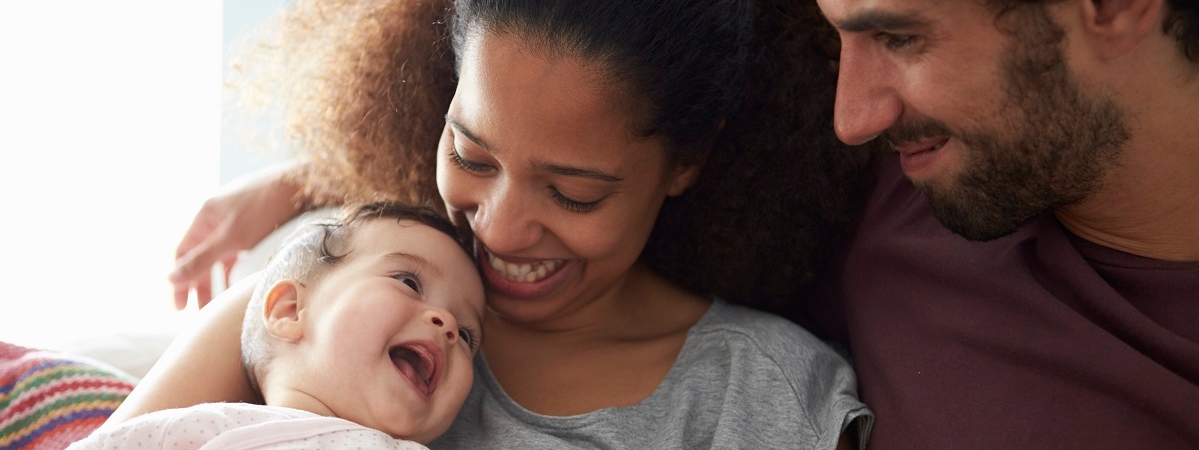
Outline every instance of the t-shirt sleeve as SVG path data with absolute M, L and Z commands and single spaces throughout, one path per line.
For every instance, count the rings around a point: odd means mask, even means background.
M 747 387 L 747 409 L 756 417 L 750 417 L 762 423 L 769 421 L 784 421 L 802 442 L 778 443 L 802 445 L 807 448 L 835 448 L 840 436 L 847 431 L 857 435 L 860 447 L 864 449 L 873 421 L 873 413 L 859 400 L 856 376 L 848 361 L 831 346 L 793 323 L 778 317 L 756 312 L 744 312 L 744 317 L 733 317 L 731 324 L 743 336 L 729 338 L 743 341 L 744 350 L 735 352 L 735 364 L 746 366 L 748 372 L 744 377 Z

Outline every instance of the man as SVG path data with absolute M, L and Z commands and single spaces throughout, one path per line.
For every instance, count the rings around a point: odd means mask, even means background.
M 1199 448 L 1199 12 L 1195 0 L 817 0 L 842 40 L 834 127 L 846 144 L 879 143 L 896 151 L 875 161 L 879 178 L 864 214 L 863 223 L 830 287 L 830 302 L 816 306 L 817 321 L 850 344 L 864 401 L 877 413 L 871 448 L 1058 449 Z

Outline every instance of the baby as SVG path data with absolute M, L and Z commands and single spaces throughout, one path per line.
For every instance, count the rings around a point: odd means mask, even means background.
M 284 445 L 318 448 L 375 448 L 420 449 L 447 430 L 470 389 L 473 379 L 472 360 L 480 345 L 485 290 L 467 246 L 450 223 L 431 211 L 384 202 L 360 207 L 336 222 L 311 224 L 296 231 L 270 259 L 248 307 L 242 334 L 243 361 L 252 386 L 259 390 L 266 404 L 213 403 L 146 414 L 114 428 L 102 428 L 69 449 L 129 448 L 255 448 Z

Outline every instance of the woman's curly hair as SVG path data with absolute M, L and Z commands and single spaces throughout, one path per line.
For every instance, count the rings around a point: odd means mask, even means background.
M 236 107 L 253 119 L 281 110 L 288 150 L 296 152 L 305 162 L 296 178 L 306 188 L 302 199 L 309 207 L 389 200 L 444 209 L 436 190 L 434 155 L 456 84 L 453 55 L 445 24 L 449 4 L 442 0 L 297 0 L 238 44 L 227 88 Z
M 835 137 L 832 120 L 836 80 L 837 37 L 814 2 L 758 0 L 748 85 L 740 111 L 729 120 L 700 176 L 687 195 L 667 200 L 643 258 L 673 281 L 704 293 L 713 293 L 738 302 L 793 317 L 802 301 L 813 295 L 816 284 L 855 229 L 868 184 L 867 169 L 871 151 L 846 146 Z
M 649 267 L 685 288 L 785 314 L 812 292 L 818 278 L 854 228 L 863 198 L 869 152 L 843 146 L 833 134 L 832 113 L 835 84 L 835 37 L 813 2 L 761 0 L 753 2 L 753 32 L 736 95 L 740 97 L 719 132 L 695 144 L 707 147 L 703 172 L 689 192 L 666 201 L 641 258 Z M 242 78 L 233 80 L 236 91 L 269 92 L 274 102 L 284 101 L 292 144 L 308 160 L 298 178 L 305 183 L 305 200 L 313 205 L 388 199 L 443 208 L 435 184 L 436 148 L 456 82 L 450 28 L 453 4 L 437 0 L 298 0 L 241 55 Z

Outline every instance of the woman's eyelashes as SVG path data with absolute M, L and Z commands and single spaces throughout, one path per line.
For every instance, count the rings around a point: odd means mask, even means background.
M 585 213 L 590 212 L 598 208 L 601 204 L 606 196 L 594 201 L 586 202 L 573 199 L 565 195 L 556 188 L 550 185 L 549 189 L 553 200 L 563 208 L 569 211 L 577 213 Z M 465 171 L 475 173 L 482 173 L 492 168 L 492 166 L 472 161 L 463 157 L 456 147 L 451 150 L 449 157 L 452 163 Z
M 579 213 L 585 213 L 590 212 L 598 208 L 605 197 L 591 202 L 582 202 L 574 200 L 566 196 L 556 189 L 551 187 L 553 197 L 556 202 L 564 208 L 572 212 Z
M 487 170 L 489 166 L 468 160 L 462 157 L 459 151 L 455 148 L 453 148 L 450 155 L 451 162 L 465 171 L 478 173 Z

